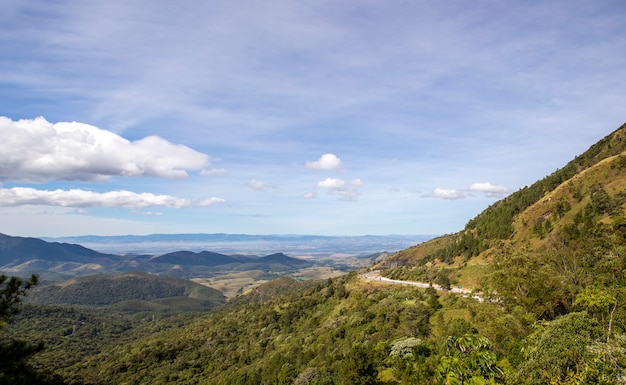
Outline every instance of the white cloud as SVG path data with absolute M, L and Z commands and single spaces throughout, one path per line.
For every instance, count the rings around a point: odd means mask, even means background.
M 337 169 L 341 167 L 341 160 L 336 155 L 329 153 L 322 155 L 318 160 L 313 162 L 307 161 L 305 166 L 310 169 L 314 169 L 331 170 Z
M 252 179 L 252 180 L 248 182 L 248 186 L 253 189 L 259 191 L 266 191 L 267 189 L 267 187 L 265 183 L 261 181 L 254 179 Z
M 306 192 L 303 196 L 303 198 L 308 199 L 312 199 L 316 197 L 316 194 L 313 192 Z
M 469 190 L 471 191 L 484 192 L 487 196 L 492 197 L 500 197 L 508 193 L 509 191 L 507 187 L 499 185 L 493 185 L 488 182 L 483 183 L 474 183 L 470 185 Z
M 132 142 L 112 132 L 79 122 L 69 122 L 49 123 L 44 117 L 14 121 L 0 115 L 0 180 L 16 180 L 37 181 L 60 180 L 101 181 L 114 176 L 149 176 L 163 178 L 183 178 L 188 176 L 187 170 L 203 169 L 210 164 L 211 157 L 185 146 L 173 144 L 157 136 L 150 136 Z
M 40 190 L 22 187 L 16 187 L 8 189 L 0 189 L 0 206 L 5 207 L 28 205 L 44 205 L 66 207 L 111 207 L 140 208 L 154 206 L 160 206 L 172 208 L 181 208 L 195 206 L 194 202 L 190 200 L 167 195 L 157 195 L 150 193 L 138 193 L 122 190 L 101 193 L 78 189 L 64 190 Z M 199 206 L 206 206 L 210 204 L 226 202 L 222 199 L 214 197 L 201 202 Z
M 346 183 L 342 179 L 334 178 L 326 178 L 325 180 L 321 181 L 316 184 L 316 188 L 327 188 L 334 189 L 341 188 L 345 187 Z
M 317 183 L 315 187 L 328 189 L 328 194 L 331 195 L 338 196 L 344 200 L 354 201 L 360 193 L 357 187 L 361 187 L 364 183 L 359 179 L 354 179 L 348 185 L 344 180 L 336 178 L 326 178 L 326 179 Z
M 432 193 L 428 196 L 435 198 L 452 200 L 465 198 L 465 195 L 459 191 L 455 189 L 451 189 L 435 188 Z
M 211 197 L 200 202 L 199 205 L 200 206 L 208 206 L 216 204 L 221 204 L 226 202 L 226 200 L 222 198 L 215 197 Z

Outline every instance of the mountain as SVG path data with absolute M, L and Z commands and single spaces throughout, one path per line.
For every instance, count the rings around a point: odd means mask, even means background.
M 235 270 L 285 271 L 313 266 L 311 262 L 300 259 L 290 257 L 282 253 L 276 253 L 262 257 L 246 256 L 231 256 L 205 251 L 197 253 L 189 251 L 180 251 L 153 257 L 150 262 L 156 264 L 162 263 L 173 264 L 181 266 L 199 266 L 222 267 L 225 265 Z
M 271 254 L 263 257 L 238 255 L 233 256 L 207 251 L 196 252 L 188 251 L 179 251 L 158 255 L 127 254 L 123 256 L 101 253 L 76 244 L 49 242 L 35 238 L 14 237 L 0 234 L 0 273 L 23 275 L 38 274 L 43 281 L 57 281 L 83 275 L 140 271 L 166 276 L 173 276 L 181 278 L 207 278 L 230 270 L 235 271 L 256 270 L 269 273 L 288 273 L 298 269 L 314 266 L 312 262 L 290 257 L 282 253 Z
M 511 244 L 526 242 L 525 247 L 534 251 L 553 245 L 557 238 L 563 240 L 564 231 L 574 230 L 571 225 L 581 225 L 575 215 L 585 216 L 584 210 L 594 210 L 595 222 L 609 223 L 623 217 L 626 160 L 626 125 L 623 126 L 594 145 L 586 152 L 578 156 L 563 168 L 529 186 L 523 188 L 489 207 L 476 217 L 469 221 L 463 230 L 457 233 L 437 238 L 397 253 L 387 260 L 387 265 L 396 262 L 401 265 L 430 255 L 448 262 L 457 256 L 474 257 L 504 243 Z
M 216 233 L 214 234 L 168 234 L 105 236 L 85 236 L 54 238 L 43 238 L 47 241 L 75 243 L 104 252 L 118 254 L 160 254 L 182 250 L 188 250 L 196 252 L 207 250 L 228 255 L 240 254 L 245 255 L 254 255 L 269 254 L 277 250 L 287 254 L 322 256 L 328 256 L 338 253 L 359 255 L 377 253 L 383 251 L 394 252 L 433 238 L 433 235 L 380 235 L 346 236 L 294 235 L 287 234 L 281 235 L 229 234 Z
M 29 295 L 28 302 L 35 304 L 62 304 L 92 306 L 114 306 L 119 309 L 132 312 L 143 311 L 173 311 L 208 310 L 225 302 L 225 298 L 220 291 L 186 280 L 169 277 L 161 277 L 144 273 L 135 272 L 126 274 L 84 276 L 65 281 L 36 287 Z
M 535 301 L 534 311 L 542 318 L 571 311 L 577 295 L 584 286 L 605 285 L 613 287 L 624 282 L 623 271 L 626 265 L 626 125 L 623 125 L 557 171 L 495 203 L 467 223 L 464 229 L 456 233 L 439 237 L 396 253 L 375 266 L 393 278 L 437 282 L 463 286 L 491 293 L 495 299 L 510 306 L 520 305 L 524 302 Z M 510 286 L 520 278 L 517 290 Z M 531 295 L 536 290 L 537 299 Z
M 312 265 L 310 262 L 295 258 L 290 257 L 282 253 L 276 253 L 269 255 L 260 258 L 255 262 L 260 263 L 277 264 L 281 264 L 293 267 L 303 267 Z
M 36 238 L 16 237 L 0 234 L 0 265 L 25 263 L 30 260 L 61 261 L 67 261 L 87 263 L 97 263 L 108 262 L 121 259 L 116 255 L 101 253 L 76 244 L 61 243 L 55 242 L 50 243 Z
M 150 261 L 152 263 L 163 263 L 180 265 L 215 266 L 237 263 L 241 263 L 241 258 L 237 258 L 222 254 L 205 251 L 197 253 L 190 251 L 178 251 L 153 257 Z

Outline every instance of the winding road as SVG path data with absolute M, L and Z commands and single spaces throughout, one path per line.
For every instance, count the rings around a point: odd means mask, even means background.
M 360 273 L 360 278 L 371 281 L 383 282 L 391 284 L 395 284 L 413 286 L 424 288 L 432 287 L 438 291 L 442 291 L 459 294 L 470 297 L 482 302 L 483 298 L 477 295 L 472 295 L 471 290 L 465 289 L 458 287 L 453 287 L 449 290 L 442 287 L 440 285 L 423 282 L 410 281 L 396 280 L 384 277 L 380 275 L 380 271 L 377 270 L 361 274 Z

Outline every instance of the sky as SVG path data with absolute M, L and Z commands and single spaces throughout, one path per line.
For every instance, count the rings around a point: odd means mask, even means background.
M 54 236 L 180 233 L 314 234 L 325 235 L 445 234 L 461 230 L 467 222 L 497 200 L 552 173 L 626 122 L 626 3 L 622 0 L 506 1 L 502 0 L 390 1 L 348 0 L 293 1 L 149 0 L 0 0 L 0 232 L 16 236 Z

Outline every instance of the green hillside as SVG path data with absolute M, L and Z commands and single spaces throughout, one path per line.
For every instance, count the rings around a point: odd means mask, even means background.
M 138 272 L 112 275 L 99 275 L 79 277 L 66 281 L 54 283 L 35 288 L 29 296 L 29 302 L 35 304 L 58 304 L 92 306 L 114 306 L 115 309 L 133 312 L 148 311 L 173 311 L 208 310 L 225 302 L 225 297 L 217 290 L 187 280 L 169 277 L 162 277 Z
M 565 286 L 570 285 L 562 294 L 567 313 L 579 288 L 595 284 L 619 285 L 621 277 L 606 269 L 619 269 L 623 262 L 621 256 L 626 245 L 626 220 L 624 216 L 626 205 L 626 124 L 559 170 L 539 181 L 512 194 L 508 197 L 495 203 L 469 222 L 462 231 L 435 239 L 399 252 L 384 261 L 377 267 L 385 270 L 385 274 L 393 278 L 445 282 L 485 291 L 496 289 L 488 278 L 490 274 L 506 265 L 512 255 L 524 254 L 526 258 L 540 265 Z

